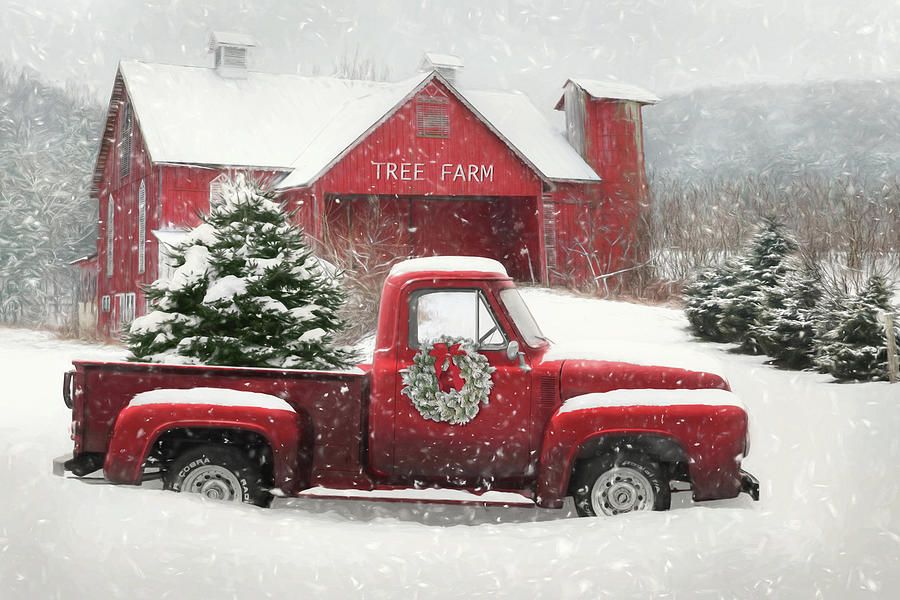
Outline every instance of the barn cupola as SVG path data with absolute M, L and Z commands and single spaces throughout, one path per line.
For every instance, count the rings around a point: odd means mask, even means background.
M 464 64 L 462 59 L 454 55 L 431 52 L 425 52 L 419 67 L 422 72 L 436 71 L 452 84 L 456 86 L 458 74 L 462 71 Z
M 214 67 L 219 75 L 226 78 L 241 79 L 246 77 L 248 66 L 248 58 L 249 50 L 257 45 L 254 39 L 249 35 L 231 32 L 224 32 L 218 31 L 211 33 L 209 40 L 208 51 L 214 55 Z
M 564 92 L 554 109 L 565 111 L 566 131 L 568 141 L 600 177 L 611 196 L 642 197 L 646 186 L 641 112 L 643 105 L 654 105 L 661 100 L 651 92 L 636 86 L 615 82 L 580 79 L 570 79 L 565 83 Z

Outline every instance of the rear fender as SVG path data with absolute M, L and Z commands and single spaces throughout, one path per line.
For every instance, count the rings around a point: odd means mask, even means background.
M 636 447 L 664 462 L 688 463 L 688 455 L 679 442 L 666 432 L 653 429 L 637 427 L 619 428 L 607 428 L 611 421 L 608 409 L 596 409 L 554 414 L 545 430 L 537 482 L 537 505 L 549 508 L 560 508 L 567 494 L 572 471 L 577 461 L 601 455 L 623 444 Z
M 114 483 L 140 484 L 143 473 L 143 466 L 155 444 L 162 435 L 181 429 L 219 429 L 251 432 L 264 438 L 271 448 L 273 460 L 274 486 L 290 493 L 299 475 L 298 455 L 302 416 L 289 411 L 255 407 L 227 406 L 204 404 L 148 404 L 125 407 L 118 415 L 104 462 L 104 476 Z

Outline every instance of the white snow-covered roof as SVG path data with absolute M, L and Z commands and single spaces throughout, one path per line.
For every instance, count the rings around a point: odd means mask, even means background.
M 577 78 L 579 79 L 571 79 L 566 82 L 573 82 L 594 98 L 628 100 L 637 102 L 643 104 L 655 104 L 661 101 L 659 97 L 647 90 L 638 86 L 615 81 L 605 81 Z
M 483 272 L 508 276 L 506 269 L 502 264 L 495 260 L 483 257 L 461 256 L 434 256 L 430 257 L 415 258 L 403 261 L 396 264 L 391 268 L 389 276 L 401 275 L 409 273 L 434 271 L 443 272 Z
M 425 52 L 424 54 L 422 63 L 436 66 L 456 68 L 463 68 L 464 64 L 463 60 L 459 57 L 454 55 L 434 52 Z
M 122 61 L 120 68 L 151 157 L 155 162 L 260 167 L 288 170 L 300 153 L 347 104 L 383 90 L 388 85 L 369 82 L 248 72 L 244 79 L 230 79 L 219 76 L 214 69 L 146 63 L 137 61 Z
M 212 68 L 169 65 L 123 60 L 120 70 L 152 160 L 158 163 L 195 164 L 267 168 L 291 172 L 278 186 L 282 189 L 310 184 L 431 77 L 441 77 L 434 72 L 422 73 L 402 81 L 390 83 L 250 72 L 242 79 L 221 78 Z M 519 155 L 546 179 L 599 181 L 595 173 L 524 95 L 518 93 L 457 91 Z
M 460 90 L 460 92 L 483 117 L 495 127 L 502 136 L 521 152 L 530 163 L 548 179 L 559 180 L 600 181 L 600 177 L 594 171 L 568 142 L 563 134 L 556 130 L 552 126 L 524 94 L 516 92 L 499 92 Z
M 213 31 L 210 36 L 209 45 L 211 51 L 215 45 L 221 44 L 235 46 L 255 47 L 257 44 L 254 38 L 249 35 L 235 32 L 221 31 Z

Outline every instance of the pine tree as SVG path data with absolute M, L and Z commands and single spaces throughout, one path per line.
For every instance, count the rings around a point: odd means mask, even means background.
M 240 174 L 223 186 L 222 199 L 173 252 L 175 271 L 170 281 L 156 281 L 146 291 L 153 311 L 133 322 L 125 339 L 135 359 L 142 361 L 286 368 L 328 369 L 346 367 L 353 358 L 349 352 L 333 347 L 333 334 L 343 326 L 336 313 L 345 299 L 335 277 L 327 273 L 305 243 L 301 229 L 292 224 L 272 193 L 263 191 L 259 184 Z
M 755 354 L 761 352 L 760 344 L 753 330 L 754 324 L 758 322 L 764 306 L 778 304 L 778 298 L 774 296 L 779 278 L 786 272 L 785 258 L 797 249 L 796 243 L 785 234 L 783 226 L 773 218 L 766 218 L 738 261 L 735 273 L 735 283 L 728 289 L 723 291 L 722 312 L 719 322 L 719 328 L 724 339 L 740 343 L 739 350 Z
M 762 350 L 780 364 L 786 367 L 796 369 L 804 369 L 812 366 L 818 312 L 817 307 L 822 296 L 822 281 L 820 272 L 812 265 L 789 265 L 785 273 L 779 279 L 778 285 L 770 291 L 768 304 L 763 307 L 753 333 Z
M 816 343 L 816 364 L 823 370 L 839 380 L 874 380 L 885 379 L 887 375 L 887 360 L 886 337 L 881 316 L 883 312 L 893 310 L 890 301 L 891 291 L 883 275 L 876 274 L 871 277 L 862 291 L 843 306 L 832 305 L 831 311 L 824 315 Z M 895 337 L 900 338 L 900 331 L 894 330 Z
M 719 323 L 722 315 L 722 308 L 725 292 L 736 283 L 735 275 L 736 265 L 729 260 L 725 264 L 700 271 L 692 282 L 684 288 L 685 313 L 695 335 L 711 341 L 726 341 L 719 327 Z

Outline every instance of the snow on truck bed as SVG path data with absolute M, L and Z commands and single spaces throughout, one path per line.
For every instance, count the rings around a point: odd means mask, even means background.
M 685 319 L 675 310 L 579 298 L 530 289 L 525 297 L 548 336 L 559 342 L 597 345 L 641 341 L 669 352 L 681 348 L 715 360 L 751 414 L 752 450 L 743 465 L 761 480 L 761 501 L 755 504 L 746 497 L 695 505 L 683 494 L 674 495 L 674 511 L 589 520 L 572 518 L 572 510 L 379 503 L 326 499 L 277 499 L 272 510 L 220 504 L 144 487 L 91 485 L 51 476 L 50 459 L 72 449 L 67 432 L 70 417 L 60 398 L 61 377 L 73 358 L 119 358 L 122 350 L 54 340 L 42 333 L 0 328 L 0 362 L 4 387 L 0 397 L 0 598 L 200 598 L 215 592 L 229 597 L 342 598 L 760 598 L 900 598 L 900 485 L 896 467 L 900 451 L 900 383 L 832 384 L 828 376 L 779 370 L 763 364 L 765 358 L 729 354 L 728 346 L 695 342 L 685 331 Z
M 274 410 L 295 411 L 285 400 L 271 395 L 253 392 L 220 388 L 208 388 L 202 387 L 190 389 L 160 389 L 139 393 L 130 401 L 129 406 L 139 406 L 159 404 L 201 404 L 218 406 L 260 408 Z

